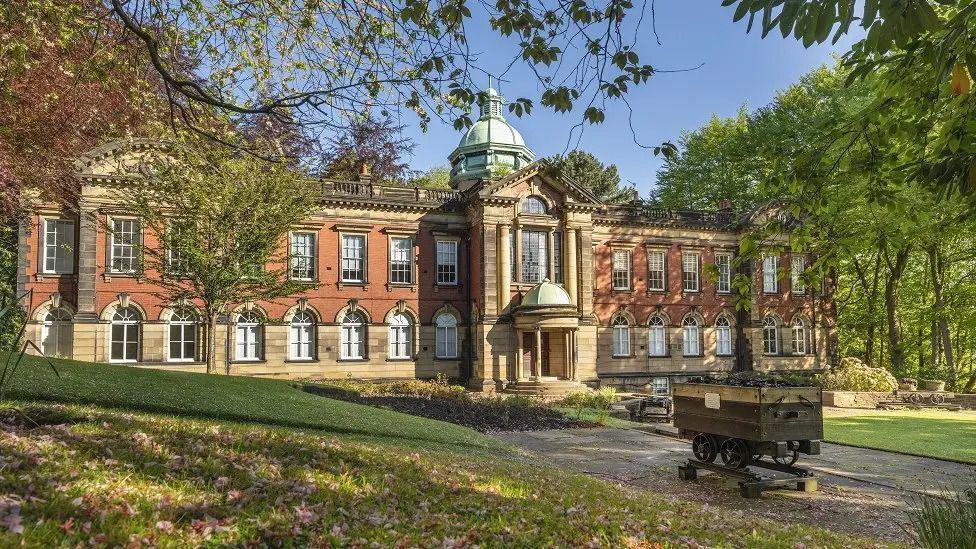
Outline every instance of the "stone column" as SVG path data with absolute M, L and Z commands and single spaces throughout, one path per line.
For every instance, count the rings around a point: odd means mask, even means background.
M 565 240 L 564 244 L 566 261 L 565 262 L 565 287 L 573 303 L 579 305 L 578 295 L 577 250 L 576 229 L 567 229 L 565 232 Z
M 566 330 L 564 333 L 564 360 L 565 368 L 564 366 L 565 377 L 568 379 L 572 379 L 572 364 L 571 341 L 571 330 Z
M 515 363 L 515 371 L 516 381 L 524 379 L 523 356 L 524 358 L 523 339 L 522 332 L 515 328 L 514 333 L 517 340 Z
M 499 241 L 497 249 L 498 259 L 498 270 L 497 277 L 498 283 L 497 294 L 497 304 L 498 314 L 501 315 L 509 303 L 511 294 L 511 266 L 510 231 L 509 226 L 504 224 L 499 226 Z
M 547 247 L 547 276 L 549 280 L 554 282 L 557 279 L 555 271 L 555 252 L 554 248 L 555 236 L 555 228 L 550 228 L 547 235 L 548 240 Z
M 571 358 L 571 380 L 576 381 L 578 377 L 577 372 L 578 357 L 577 354 L 577 341 L 578 329 L 572 329 L 570 332 L 570 342 L 571 348 L 569 353 Z
M 82 198 L 80 204 L 77 264 L 78 282 L 77 309 L 78 314 L 75 321 L 92 322 L 97 322 L 96 299 L 96 272 L 97 258 L 96 249 L 98 234 L 97 206 Z
M 541 335 L 541 328 L 536 325 L 535 334 L 535 354 L 533 362 L 533 368 L 536 379 L 541 377 L 542 346 Z
M 514 281 L 517 281 L 521 280 L 522 274 L 522 231 L 520 227 L 516 226 L 514 235 L 515 259 L 515 274 Z

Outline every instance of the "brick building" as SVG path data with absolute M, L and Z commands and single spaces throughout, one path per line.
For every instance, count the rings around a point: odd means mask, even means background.
M 518 132 L 502 117 L 502 99 L 490 89 L 480 107 L 481 116 L 450 155 L 452 191 L 376 185 L 365 176 L 356 181 L 320 181 L 320 207 L 289 234 L 290 276 L 311 282 L 306 293 L 268 303 L 241 304 L 222 319 L 214 349 L 209 349 L 193 303 L 163 303 L 139 274 L 139 247 L 153 245 L 136 220 L 113 206 L 111 195 L 126 184 L 127 173 L 154 143 L 108 144 L 78 159 L 76 173 L 83 187 L 76 209 L 43 208 L 20 230 L 18 290 L 33 290 L 28 335 L 48 354 L 99 362 L 118 362 L 162 368 L 203 371 L 205 353 L 213 353 L 226 373 L 286 377 L 429 378 L 441 373 L 465 380 L 472 388 L 528 391 L 565 389 L 580 384 L 652 385 L 664 391 L 672 377 L 740 370 L 817 370 L 826 366 L 834 330 L 833 303 L 817 288 L 804 286 L 798 276 L 809 259 L 802 254 L 770 253 L 758 265 L 740 268 L 753 279 L 755 302 L 750 311 L 736 311 L 732 297 L 732 260 L 749 221 L 734 218 L 728 209 L 706 212 L 660 210 L 636 204 L 605 205 L 584 186 L 555 176 L 546 161 L 535 161 Z

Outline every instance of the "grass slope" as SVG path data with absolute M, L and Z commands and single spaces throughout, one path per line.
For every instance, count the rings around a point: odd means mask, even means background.
M 894 451 L 935 458 L 959 461 L 976 464 L 976 413 L 938 410 L 893 410 L 881 412 L 870 411 L 860 415 L 828 416 L 824 419 L 825 440 L 855 446 Z
M 107 364 L 95 364 L 65 360 L 53 361 L 61 377 L 57 377 L 44 360 L 26 356 L 7 391 L 7 397 L 25 400 L 43 400 L 165 413 L 242 422 L 250 422 L 287 427 L 317 429 L 348 436 L 396 438 L 400 442 L 422 445 L 433 443 L 480 450 L 502 447 L 493 439 L 484 437 L 469 429 L 445 422 L 432 421 L 377 408 L 317 396 L 303 391 L 300 384 L 270 379 L 164 371 Z
M 59 362 L 63 380 L 46 373 L 40 362 L 32 359 L 19 374 L 13 391 L 22 401 L 0 405 L 0 547 L 151 546 L 288 546 L 509 547 L 578 546 L 601 547 L 874 547 L 874 543 L 803 526 L 790 526 L 625 488 L 545 466 L 473 431 L 451 425 L 309 395 L 284 382 L 163 372 L 104 365 Z

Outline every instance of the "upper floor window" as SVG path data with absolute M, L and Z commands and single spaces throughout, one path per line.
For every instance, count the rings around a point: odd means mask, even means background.
M 315 233 L 309 232 L 296 232 L 291 234 L 291 278 L 295 280 L 310 281 L 315 279 L 316 275 L 316 237 Z
M 195 314 L 188 310 L 176 310 L 170 318 L 169 323 L 169 361 L 191 361 L 196 359 L 197 337 L 197 319 Z
M 458 241 L 441 240 L 436 242 L 436 264 L 437 284 L 444 285 L 454 285 L 458 284 Z
M 667 352 L 667 340 L 665 323 L 662 317 L 655 315 L 649 320 L 649 356 L 658 356 L 656 357 L 666 356 Z
M 766 317 L 763 321 L 763 348 L 764 354 L 771 355 L 775 355 L 779 353 L 779 325 L 775 318 L 771 317 Z
M 613 346 L 613 357 L 626 357 L 630 356 L 630 328 L 629 323 L 626 318 L 622 316 L 618 316 L 612 323 Z
M 347 234 L 342 235 L 341 270 L 341 282 L 362 283 L 366 281 L 366 235 Z
M 75 230 L 73 221 L 62 219 L 45 219 L 43 226 L 43 273 L 50 274 L 69 274 L 74 272 L 74 242 Z
M 562 247 L 562 232 L 556 231 L 553 236 L 553 281 L 557 283 L 562 283 L 563 279 L 562 268 L 563 268 Z
M 413 241 L 411 238 L 399 237 L 394 237 L 390 239 L 390 283 L 395 284 L 413 284 Z
M 185 250 L 186 246 L 185 237 L 189 228 L 186 223 L 175 219 L 170 219 L 167 223 L 166 229 L 167 233 L 166 242 L 167 247 L 166 252 L 166 269 L 169 274 L 183 274 L 187 272 L 188 268 Z
M 666 252 L 658 250 L 653 250 L 648 252 L 648 289 L 655 291 L 664 291 L 666 288 Z
M 548 214 L 548 208 L 544 200 L 537 196 L 529 196 L 523 200 L 521 209 L 522 213 L 531 214 Z
M 777 272 L 778 268 L 778 256 L 774 255 L 766 255 L 763 259 L 763 293 L 778 293 L 778 276 Z
M 719 293 L 731 293 L 731 262 L 732 256 L 728 253 L 717 253 L 715 256 L 715 262 L 718 273 L 718 277 L 716 283 L 716 291 Z
M 533 283 L 540 282 L 547 277 L 548 267 L 548 233 L 544 231 L 540 231 L 522 230 L 522 282 Z
M 732 343 L 731 322 L 724 316 L 720 316 L 716 322 L 716 353 L 721 356 L 728 356 L 732 354 Z
M 138 247 L 140 240 L 140 222 L 135 219 L 113 219 L 110 237 L 110 268 L 113 273 L 135 273 L 138 268 Z
M 683 352 L 684 356 L 701 356 L 700 341 L 700 329 L 698 319 L 689 316 L 683 323 Z
M 631 252 L 628 250 L 614 250 L 612 256 L 612 288 L 615 290 L 629 290 L 631 281 Z
M 435 332 L 435 353 L 437 358 L 455 358 L 458 356 L 457 349 L 457 328 L 458 322 L 454 315 L 447 313 L 441 313 L 435 320 L 436 331 Z
M 687 292 L 697 292 L 700 288 L 700 255 L 696 252 L 684 252 L 682 255 L 683 290 Z
M 793 322 L 792 327 L 792 339 L 793 353 L 801 355 L 810 353 L 809 331 L 806 323 L 804 319 L 798 316 Z
M 802 276 L 806 268 L 806 262 L 805 257 L 798 255 L 791 256 L 791 291 L 795 294 L 802 294 L 806 293 L 805 283 Z

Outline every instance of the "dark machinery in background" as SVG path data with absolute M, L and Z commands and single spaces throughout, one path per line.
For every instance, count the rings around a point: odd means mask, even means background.
M 673 402 L 671 397 L 657 395 L 636 398 L 623 403 L 624 407 L 628 410 L 630 420 L 638 422 L 643 421 L 669 421 L 673 415 Z

